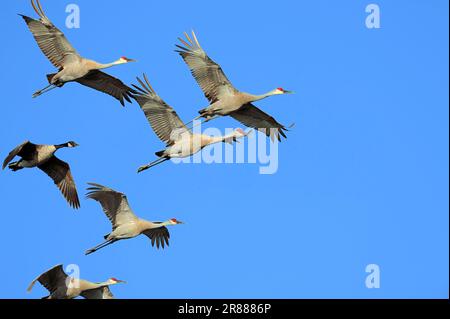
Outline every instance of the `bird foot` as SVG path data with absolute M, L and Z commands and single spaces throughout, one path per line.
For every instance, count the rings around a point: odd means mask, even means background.
M 137 173 L 140 173 L 148 169 L 149 168 L 147 165 L 145 166 L 138 167 L 140 168 L 138 169 Z
M 42 91 L 39 91 L 35 92 L 32 96 L 32 98 L 35 98 L 41 95 L 42 93 Z

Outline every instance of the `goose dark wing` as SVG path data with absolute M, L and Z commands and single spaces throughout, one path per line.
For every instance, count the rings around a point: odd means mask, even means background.
M 6 169 L 4 168 L 12 161 L 15 156 L 20 156 L 25 160 L 31 160 L 33 154 L 36 150 L 36 145 L 28 141 L 25 141 L 25 142 L 16 147 L 15 149 L 10 152 L 6 158 L 3 163 L 2 169 Z
M 45 172 L 54 182 L 57 186 L 71 207 L 78 209 L 80 205 L 75 183 L 68 164 L 54 156 L 52 158 L 43 164 L 38 166 L 41 170 Z

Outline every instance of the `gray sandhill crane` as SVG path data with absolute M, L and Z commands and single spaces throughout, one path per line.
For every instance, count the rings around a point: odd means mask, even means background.
M 28 141 L 25 141 L 9 153 L 3 163 L 2 169 L 5 169 L 7 165 L 13 172 L 26 168 L 32 168 L 37 167 L 48 175 L 53 180 L 69 204 L 72 208 L 79 209 L 80 205 L 75 183 L 68 164 L 55 156 L 56 151 L 62 148 L 73 148 L 78 146 L 78 144 L 72 141 L 63 144 L 55 145 L 40 145 L 34 144 Z M 22 157 L 19 161 L 10 163 L 16 156 Z
M 112 224 L 112 232 L 104 236 L 105 242 L 93 248 L 86 251 L 86 256 L 96 251 L 120 240 L 128 239 L 136 237 L 142 234 L 148 237 L 151 241 L 152 246 L 156 245 L 159 250 L 160 246 L 164 250 L 165 245 L 169 246 L 169 241 L 170 235 L 167 227 L 184 223 L 173 218 L 165 222 L 151 222 L 137 217 L 130 208 L 126 195 L 101 185 L 93 183 L 89 183 L 89 185 L 87 197 L 100 203 L 104 212 Z
M 115 285 L 120 283 L 124 283 L 126 282 L 115 278 L 111 278 L 104 282 L 96 283 L 68 276 L 63 269 L 63 266 L 60 264 L 45 272 L 31 282 L 27 290 L 29 293 L 37 281 L 48 290 L 51 294 L 41 299 L 72 299 L 81 296 L 87 299 L 115 299 L 109 288 L 109 286 Z
M 167 149 L 154 153 L 160 158 L 151 163 L 140 167 L 138 172 L 141 172 L 172 158 L 182 158 L 191 156 L 200 151 L 205 147 L 212 144 L 224 142 L 230 143 L 248 135 L 242 129 L 238 129 L 228 135 L 215 137 L 201 134 L 193 134 L 183 123 L 173 108 L 163 101 L 156 93 L 150 84 L 146 75 L 144 75 L 145 84 L 140 78 L 136 78 L 142 87 L 132 84 L 140 93 L 133 94 L 133 98 L 137 101 L 145 115 L 153 130 L 161 141 L 166 143 Z
M 65 36 L 49 19 L 45 14 L 40 4 L 39 0 L 31 0 L 31 4 L 38 15 L 41 19 L 37 20 L 21 15 L 32 33 L 39 47 L 45 55 L 55 67 L 59 69 L 58 73 L 50 74 L 46 75 L 49 83 L 47 87 L 34 93 L 32 97 L 36 97 L 57 87 L 62 87 L 65 83 L 72 82 L 77 82 L 81 84 L 112 96 L 118 100 L 124 106 L 124 99 L 131 103 L 130 94 L 133 90 L 116 78 L 99 70 L 126 63 L 133 62 L 135 60 L 123 57 L 111 63 L 103 64 L 81 57 L 69 42 Z
M 190 69 L 192 74 L 201 88 L 210 103 L 208 107 L 199 111 L 200 116 L 195 119 L 203 118 L 208 121 L 221 116 L 231 116 L 242 124 L 260 131 L 271 137 L 272 141 L 276 137 L 280 142 L 281 138 L 280 135 L 286 138 L 284 131 L 287 131 L 286 127 L 277 122 L 273 117 L 267 114 L 251 103 L 272 96 L 293 93 L 282 88 L 278 88 L 262 95 L 255 95 L 238 91 L 232 84 L 226 76 L 221 67 L 211 59 L 201 47 L 195 34 L 192 30 L 192 38 L 185 32 L 186 41 L 179 37 L 179 39 L 184 46 L 176 45 L 180 50 L 176 50 L 181 56 Z

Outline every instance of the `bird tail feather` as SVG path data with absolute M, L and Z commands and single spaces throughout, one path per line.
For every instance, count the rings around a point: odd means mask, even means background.
M 52 85 L 52 80 L 56 74 L 57 73 L 52 73 L 54 74 L 47 74 L 47 79 L 50 85 L 51 83 Z
M 23 169 L 24 168 L 20 166 L 19 163 L 20 162 L 12 162 L 14 163 L 10 163 L 8 166 L 8 168 L 15 172 L 16 171 Z
M 207 109 L 209 108 L 203 108 L 205 109 L 201 109 L 201 110 L 197 112 L 200 114 L 200 117 L 205 117 L 207 114 L 209 110 Z

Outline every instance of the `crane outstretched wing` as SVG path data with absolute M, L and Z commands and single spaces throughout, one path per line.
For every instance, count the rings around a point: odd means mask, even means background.
M 158 138 L 167 144 L 171 144 L 180 135 L 190 131 L 181 120 L 175 110 L 161 99 L 156 93 L 150 84 L 146 75 L 144 74 L 143 76 L 145 83 L 138 77 L 137 79 L 141 86 L 134 85 L 132 86 L 138 90 L 138 92 L 132 96 L 137 101 Z
M 64 271 L 61 264 L 54 267 L 40 275 L 36 279 L 32 281 L 27 289 L 28 292 L 30 292 L 37 281 L 38 281 L 52 294 L 58 289 L 62 289 L 63 286 L 67 288 L 66 281 L 68 275 Z
M 194 32 L 192 30 L 192 38 L 185 32 L 186 41 L 181 38 L 178 38 L 184 46 L 176 45 L 180 50 L 176 50 L 181 56 L 190 69 L 192 74 L 203 91 L 206 97 L 210 102 L 211 104 L 217 102 L 222 96 L 238 92 L 226 76 L 221 67 L 217 63 L 210 59 L 204 50 L 202 49 Z
M 40 49 L 55 67 L 61 68 L 67 63 L 80 58 L 79 55 L 61 31 L 56 27 L 53 24 L 45 14 L 39 1 L 40 0 L 31 0 L 31 3 L 36 13 L 39 15 L 40 19 L 36 20 L 26 16 L 21 15 L 34 37 Z
M 6 169 L 4 168 L 12 161 L 15 156 L 20 156 L 25 160 L 33 160 L 31 159 L 33 158 L 29 157 L 36 149 L 36 145 L 28 141 L 25 141 L 10 152 L 6 158 L 3 163 L 2 169 Z
M 104 287 L 95 288 L 97 289 L 86 290 L 81 293 L 81 296 L 87 299 L 114 299 L 114 296 L 108 286 L 102 286 Z
M 85 76 L 81 78 L 74 80 L 81 84 L 99 91 L 109 95 L 117 99 L 123 107 L 125 105 L 124 100 L 132 103 L 131 99 L 131 94 L 135 91 L 127 86 L 120 80 L 108 74 L 98 70 L 95 70 L 90 72 Z
M 70 166 L 65 162 L 59 159 L 55 155 L 52 158 L 43 164 L 38 166 L 38 168 L 45 172 L 52 179 L 59 189 L 69 204 L 71 206 L 76 209 L 80 208 L 80 204 L 75 183 L 72 175 L 70 170 Z
M 151 239 L 152 247 L 153 245 L 154 248 L 155 242 L 158 249 L 160 248 L 164 249 L 166 244 L 168 247 L 169 245 L 170 234 L 168 230 L 164 225 L 163 227 L 155 228 L 144 231 L 143 234 L 147 236 L 147 237 Z
M 281 142 L 281 136 L 286 137 L 284 131 L 287 131 L 286 127 L 277 122 L 273 117 L 267 114 L 252 104 L 248 103 L 242 107 L 237 111 L 231 113 L 230 116 L 246 126 L 254 128 L 262 132 L 272 139 L 272 142 L 276 138 Z
M 113 230 L 117 227 L 123 224 L 131 222 L 135 222 L 139 219 L 132 211 L 128 203 L 126 195 L 101 185 L 94 183 L 87 183 L 91 186 L 87 190 L 89 191 L 86 196 L 100 203 L 104 212 L 112 224 Z

